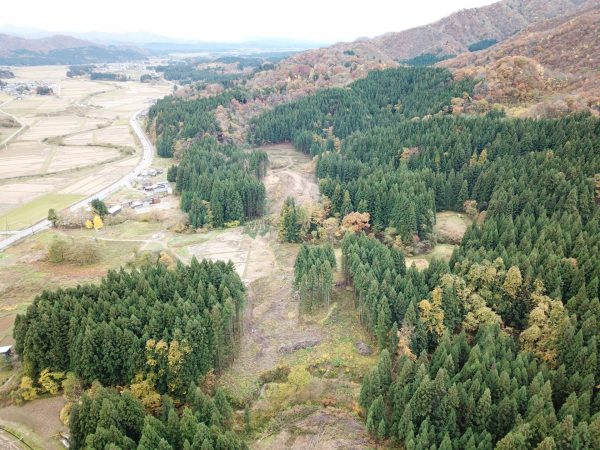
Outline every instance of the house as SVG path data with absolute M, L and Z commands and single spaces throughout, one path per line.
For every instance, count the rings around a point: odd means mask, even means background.
M 122 205 L 116 204 L 118 205 L 114 205 L 108 208 L 108 213 L 112 216 L 116 215 L 116 214 L 122 210 Z
M 157 175 L 157 171 L 156 170 L 152 168 L 147 168 L 149 169 L 144 169 L 141 173 L 141 175 L 146 177 L 148 176 L 153 177 Z
M 169 194 L 167 187 L 163 186 L 158 186 L 153 189 L 153 193 L 156 195 L 165 196 Z

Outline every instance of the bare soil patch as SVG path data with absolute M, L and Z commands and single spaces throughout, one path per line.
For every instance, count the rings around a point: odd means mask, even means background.
M 316 449 L 331 450 L 365 449 L 372 445 L 363 425 L 359 419 L 346 411 L 335 408 L 320 408 L 312 412 L 303 408 L 294 408 L 282 416 L 283 425 L 281 430 L 277 433 L 254 443 L 251 448 L 269 450 L 289 449 L 294 450 Z
M 314 172 L 314 163 L 310 158 L 295 150 L 291 144 L 278 144 L 258 148 L 269 154 L 270 168 L 264 181 L 267 192 L 270 213 L 278 213 L 285 199 L 289 196 L 294 197 L 298 205 L 318 200 L 319 196 L 318 184 Z
M 40 440 L 43 448 L 54 449 L 58 449 L 62 447 L 56 437 L 59 432 L 66 432 L 69 430 L 59 421 L 59 413 L 66 401 L 60 396 L 57 397 L 45 398 L 26 403 L 21 406 L 12 405 L 4 408 L 0 408 L 0 423 L 25 435 L 27 440 L 30 430 L 35 434 L 36 440 Z

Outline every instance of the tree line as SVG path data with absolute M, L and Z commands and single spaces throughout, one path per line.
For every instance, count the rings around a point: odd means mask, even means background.
M 324 306 L 328 307 L 334 285 L 333 272 L 336 266 L 336 261 L 333 249 L 330 245 L 316 246 L 310 246 L 303 244 L 300 248 L 294 264 L 294 287 L 298 291 L 300 298 L 300 308 L 306 310 L 311 310 L 313 307 Z
M 117 448 L 125 450 L 186 450 L 190 449 L 211 450 L 240 450 L 247 449 L 246 445 L 231 429 L 233 421 L 232 409 L 221 389 L 217 389 L 213 396 L 208 395 L 195 385 L 190 385 L 184 404 L 178 408 L 168 396 L 162 397 L 162 404 L 155 415 L 147 413 L 140 401 L 128 389 L 120 393 L 114 389 L 95 384 L 72 409 L 69 422 L 70 428 L 70 447 L 76 450 L 84 448 L 91 449 Z
M 237 224 L 262 216 L 265 210 L 266 192 L 261 180 L 265 176 L 268 165 L 267 153 L 260 151 L 245 152 L 232 144 L 219 142 L 220 128 L 215 117 L 214 110 L 218 105 L 227 105 L 233 98 L 244 103 L 246 96 L 241 90 L 229 91 L 215 96 L 193 100 L 185 100 L 168 97 L 157 102 L 149 111 L 148 127 L 156 129 L 157 153 L 165 158 L 174 156 L 173 149 L 178 141 L 186 150 L 175 155 L 179 159 L 178 164 L 168 169 L 168 180 L 176 182 L 176 191 L 181 194 L 181 209 L 187 213 L 192 227 L 197 228 L 207 225 L 222 227 L 227 224 Z
M 177 192 L 181 193 L 181 209 L 188 214 L 192 227 L 197 228 L 209 224 L 217 228 L 232 223 L 238 224 L 264 215 L 266 203 L 266 191 L 262 181 L 268 165 L 268 158 L 265 152 L 259 151 L 245 152 L 230 144 L 219 144 L 214 137 L 205 137 L 194 142 L 184 153 L 178 165 L 175 179 Z

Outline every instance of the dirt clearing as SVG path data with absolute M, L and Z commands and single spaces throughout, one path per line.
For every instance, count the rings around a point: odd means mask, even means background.
M 370 338 L 359 324 L 351 293 L 343 289 L 334 293 L 329 309 L 325 307 L 310 314 L 300 314 L 298 297 L 292 287 L 294 262 L 299 248 L 297 244 L 278 243 L 276 229 L 264 229 L 259 225 L 246 227 L 249 235 L 241 235 L 235 229 L 187 250 L 198 257 L 226 259 L 229 255 L 247 284 L 249 293 L 243 334 L 238 353 L 229 367 L 220 375 L 220 383 L 237 405 L 250 404 L 256 435 L 250 447 L 258 449 L 343 449 L 368 447 L 369 441 L 356 407 L 362 376 L 375 362 L 377 355 L 363 356 L 358 353 L 355 341 L 370 342 Z M 265 179 L 270 214 L 277 218 L 285 197 L 293 196 L 298 204 L 318 201 L 318 187 L 314 173 L 314 162 L 288 144 L 261 148 L 269 154 L 270 168 Z M 278 366 L 307 373 L 308 384 L 298 391 L 291 389 L 286 380 L 264 381 Z
M 461 241 L 468 227 L 471 225 L 472 221 L 466 214 L 449 211 L 441 211 L 436 214 L 436 223 L 434 227 L 434 232 L 438 238 L 438 242 L 457 244 Z
M 317 201 L 319 197 L 319 191 L 316 177 L 314 174 L 315 164 L 310 158 L 295 150 L 291 144 L 279 144 L 257 148 L 268 153 L 270 167 L 264 181 L 267 193 L 269 212 L 278 214 L 285 199 L 289 196 L 294 197 L 298 205 L 313 201 Z

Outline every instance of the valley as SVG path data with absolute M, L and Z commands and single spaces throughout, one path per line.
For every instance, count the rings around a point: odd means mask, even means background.
M 336 274 L 336 280 L 342 287 L 336 288 L 330 308 L 300 316 L 298 297 L 292 286 L 294 262 L 299 246 L 279 242 L 275 225 L 284 197 L 293 196 L 299 205 L 311 205 L 319 200 L 313 161 L 287 144 L 261 147 L 269 155 L 270 165 L 265 179 L 269 212 L 266 217 L 237 228 L 192 234 L 175 233 L 169 229 L 180 214 L 177 202 L 163 202 L 161 209 L 148 213 L 125 213 L 124 222 L 111 224 L 98 231 L 54 229 L 42 232 L 7 249 L 0 260 L 0 269 L 4 276 L 0 284 L 0 320 L 3 326 L 0 345 L 13 344 L 12 327 L 16 314 L 22 314 L 35 296 L 49 285 L 71 286 L 99 281 L 109 270 L 125 266 L 134 267 L 147 255 L 160 253 L 188 264 L 192 257 L 231 262 L 249 290 L 244 323 L 244 330 L 234 362 L 218 376 L 218 381 L 236 406 L 250 403 L 254 426 L 257 431 L 251 438 L 255 449 L 304 448 L 362 448 L 373 445 L 358 415 L 357 399 L 362 378 L 376 360 L 375 343 L 359 322 L 351 291 L 343 286 L 341 268 Z M 27 413 L 19 407 L 0 408 L 0 423 L 24 435 L 27 442 L 46 442 L 56 446 L 55 435 L 68 431 L 59 421 L 45 422 L 42 417 L 58 418 L 65 401 L 44 398 L 27 403 Z M 99 244 L 99 260 L 84 266 L 47 262 L 47 248 L 58 237 L 79 241 L 90 240 Z M 270 375 L 280 369 L 300 371 L 309 377 L 299 386 L 278 382 L 265 382 Z M 458 241 L 465 228 L 456 213 L 441 213 L 439 227 L 450 230 Z M 0 372 L 0 393 L 15 385 L 14 372 Z M 429 255 L 419 255 L 413 260 L 419 269 L 426 267 Z M 123 199 L 128 190 L 124 189 L 110 196 L 107 201 Z M 365 356 L 358 352 L 358 342 L 374 350 Z M 436 246 L 431 255 L 449 259 L 450 253 L 439 252 Z M 283 389 L 287 392 L 283 398 L 278 391 Z M 412 258 L 407 258 L 407 266 L 413 263 Z
M 384 16 L 366 37 L 302 51 L 302 41 L 271 42 L 268 52 L 259 40 L 242 44 L 177 40 L 147 33 L 86 33 L 76 36 L 0 35 L 0 61 L 17 58 L 23 65 L 0 67 L 0 324 L 0 448 L 93 450 L 328 450 L 357 449 L 448 450 L 584 450 L 600 448 L 600 145 L 598 0 L 461 0 L 452 15 L 427 23 L 413 15 L 432 5 L 371 4 L 363 11 L 322 8 L 314 23 L 330 19 L 315 35 L 365 23 L 387 11 L 401 30 L 383 30 Z M 251 15 L 228 9 L 228 40 L 245 28 L 273 33 L 274 20 L 286 7 L 266 11 L 254 0 Z M 220 20 L 212 9 L 190 4 L 183 17 L 160 16 L 160 28 L 201 17 L 199 36 Z M 37 66 L 42 61 L 97 60 L 107 62 L 65 66 Z M 136 11 L 136 19 L 158 13 L 148 8 Z M 103 37 L 99 43 L 80 39 L 81 35 Z M 116 40 L 118 36 L 141 39 L 134 44 Z M 287 34 L 296 24 L 285 21 Z

